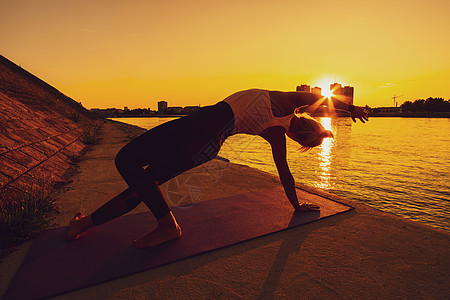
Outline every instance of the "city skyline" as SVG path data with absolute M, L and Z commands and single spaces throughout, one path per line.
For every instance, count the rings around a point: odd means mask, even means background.
M 350 86 L 343 86 L 339 83 L 335 82 L 328 85 L 330 86 L 322 85 L 323 87 L 316 86 L 312 87 L 307 84 L 302 84 L 296 88 L 297 92 L 301 91 L 308 92 L 326 97 L 335 97 L 344 102 L 348 104 L 353 105 L 354 91 L 354 87 Z
M 445 15 L 450 9 L 450 2 L 442 0 L 432 1 L 391 1 L 363 2 L 350 0 L 336 1 L 327 0 L 304 2 L 288 1 L 274 2 L 270 1 L 246 2 L 232 0 L 225 3 L 202 1 L 172 3 L 135 1 L 120 2 L 100 1 L 44 1 L 19 0 L 4 2 L 0 5 L 3 15 L 0 21 L 1 54 L 87 107 L 156 107 L 157 101 L 165 100 L 176 106 L 213 104 L 240 90 L 255 88 L 289 91 L 301 81 L 323 88 L 333 82 L 355 87 L 354 105 L 393 106 L 393 98 L 402 95 L 401 101 L 439 97 L 449 99 L 450 58 L 447 53 L 450 46 L 450 19 Z

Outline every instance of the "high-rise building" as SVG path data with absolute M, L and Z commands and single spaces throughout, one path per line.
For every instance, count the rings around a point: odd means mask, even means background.
M 317 87 L 315 87 L 311 89 L 311 93 L 315 94 L 320 95 L 322 94 L 322 90 L 321 88 L 316 86 Z
M 167 110 L 168 104 L 166 101 L 159 101 L 158 104 L 158 113 L 163 113 Z
M 347 103 L 348 104 L 353 105 L 354 89 L 354 87 L 348 86 L 344 86 L 342 89 L 343 101 Z
M 332 93 L 336 95 L 341 95 L 342 85 L 338 83 L 332 83 L 334 84 L 330 84 L 330 91 L 334 92 Z
M 303 84 L 299 86 L 297 86 L 296 90 L 297 92 L 301 91 L 306 92 L 310 92 L 311 90 L 309 85 Z

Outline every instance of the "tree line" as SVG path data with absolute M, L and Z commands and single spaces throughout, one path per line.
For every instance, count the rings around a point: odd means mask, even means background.
M 413 101 L 405 101 L 401 106 L 402 112 L 450 112 L 450 100 L 445 100 L 442 98 L 434 98 L 430 97 L 425 100 L 424 99 L 420 99 Z

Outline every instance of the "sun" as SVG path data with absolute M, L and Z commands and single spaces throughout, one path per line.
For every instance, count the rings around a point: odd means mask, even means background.
M 322 96 L 327 97 L 325 98 L 330 98 L 334 96 L 333 91 L 332 92 L 329 88 L 329 86 L 327 87 L 322 87 Z
M 330 86 L 333 82 L 332 79 L 328 78 L 329 77 L 324 77 L 317 82 L 317 87 L 318 85 L 321 89 L 321 95 L 327 98 L 331 98 L 333 95 L 334 97 L 333 91 L 330 90 Z

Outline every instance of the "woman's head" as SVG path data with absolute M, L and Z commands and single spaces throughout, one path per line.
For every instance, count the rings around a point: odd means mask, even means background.
M 296 141 L 302 146 L 301 151 L 303 152 L 322 144 L 324 138 L 330 138 L 334 137 L 331 131 L 327 130 L 316 120 L 311 117 L 307 114 L 296 115 L 292 118 L 288 132 L 285 132 L 287 136 Z

